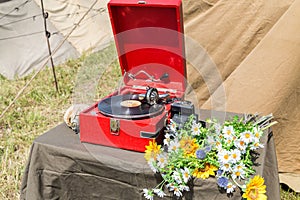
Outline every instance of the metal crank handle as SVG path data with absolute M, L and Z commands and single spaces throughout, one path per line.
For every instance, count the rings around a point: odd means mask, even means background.
M 144 94 L 137 94 L 137 96 L 135 95 L 133 95 L 134 99 L 144 100 L 142 99 L 144 99 L 146 95 Z M 169 97 L 170 95 L 167 93 L 163 94 L 159 94 L 158 98 L 159 96 L 159 99 L 165 99 Z
M 159 99 L 166 99 L 170 97 L 170 94 L 166 93 L 164 94 L 159 94 Z

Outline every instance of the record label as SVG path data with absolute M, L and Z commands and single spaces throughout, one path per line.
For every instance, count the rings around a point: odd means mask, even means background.
M 141 105 L 141 102 L 136 100 L 125 100 L 123 101 L 119 104 L 123 107 L 132 108 L 133 107 L 137 107 Z

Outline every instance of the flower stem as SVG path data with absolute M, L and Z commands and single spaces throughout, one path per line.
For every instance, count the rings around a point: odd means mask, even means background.
M 236 180 L 232 178 L 233 182 L 240 188 L 243 190 L 244 188 L 245 190 L 245 186 L 244 185 L 240 185 L 239 182 L 238 184 Z

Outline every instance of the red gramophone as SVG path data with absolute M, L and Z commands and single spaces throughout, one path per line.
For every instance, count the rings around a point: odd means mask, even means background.
M 124 82 L 124 86 L 115 92 L 96 103 L 91 107 L 81 113 L 79 117 L 80 123 L 80 141 L 85 142 L 143 152 L 145 151 L 145 145 L 148 145 L 149 141 L 155 139 L 158 143 L 162 142 L 165 125 L 171 117 L 171 109 L 173 109 L 173 113 L 190 112 L 194 107 L 188 102 L 183 101 L 183 98 L 186 86 L 186 71 L 183 30 L 182 9 L 182 5 L 180 0 L 150 0 L 146 1 L 126 0 L 111 0 L 108 4 L 108 9 L 110 16 L 112 28 L 117 49 Z

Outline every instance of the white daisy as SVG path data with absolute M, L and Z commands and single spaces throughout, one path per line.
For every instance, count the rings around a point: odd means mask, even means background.
M 179 188 L 173 184 L 171 183 L 172 184 L 167 184 L 167 186 L 169 189 L 169 191 L 174 191 L 174 194 L 179 197 L 183 195 L 182 194 Z
M 244 162 L 243 164 L 242 162 L 237 164 L 236 163 L 235 168 L 237 168 L 237 170 L 241 170 L 245 169 L 245 167 Z
M 237 187 L 230 182 L 229 181 L 227 187 L 226 192 L 229 193 L 233 193 L 235 188 Z
M 169 144 L 171 140 L 170 136 L 171 137 L 172 136 L 168 133 L 165 134 L 165 139 L 163 141 L 164 145 L 170 146 L 169 145 Z
M 253 132 L 254 138 L 260 139 L 261 135 L 262 137 L 263 131 L 258 127 L 254 127 Z
M 174 183 L 169 183 L 165 186 L 171 191 L 173 191 L 175 186 L 174 187 Z
M 229 146 L 232 144 L 233 140 L 233 138 L 225 138 L 224 140 L 225 144 L 227 144 Z
M 216 140 L 215 145 L 215 146 L 219 152 L 222 151 L 222 144 L 220 140 Z
M 234 135 L 235 134 L 233 126 L 224 126 L 224 127 L 222 131 L 222 132 L 225 138 L 232 138 Z
M 178 197 L 182 196 L 182 193 L 178 187 L 174 187 L 174 194 Z
M 153 200 L 153 195 L 152 191 L 147 189 L 143 189 L 144 197 L 149 200 Z
M 170 141 L 170 143 L 168 149 L 169 152 L 175 152 L 179 150 L 180 146 L 180 144 L 177 139 Z
M 235 147 L 239 150 L 240 150 L 243 155 L 246 151 L 247 146 L 245 142 L 243 140 L 237 139 L 239 140 L 235 140 L 234 143 Z
M 163 168 L 164 168 L 167 163 L 168 159 L 167 161 L 167 158 L 165 154 L 159 154 L 157 157 L 157 163 L 158 167 Z
M 155 173 L 159 172 L 158 171 L 156 167 L 156 163 L 154 159 L 152 158 L 147 162 L 151 170 Z
M 237 165 L 233 168 L 232 177 L 234 179 L 238 178 L 240 179 L 244 179 L 245 172 L 242 166 L 241 165 Z
M 200 133 L 201 124 L 199 123 L 193 123 L 192 128 L 192 135 L 200 135 L 201 131 Z
M 183 168 L 185 169 L 181 169 L 181 172 L 183 179 L 184 182 L 187 183 L 190 177 L 190 174 L 188 168 Z
M 179 187 L 180 191 L 190 191 L 190 188 L 188 186 L 184 185 L 180 185 Z
M 231 164 L 229 163 L 224 163 L 226 164 L 221 164 L 220 168 L 223 172 L 227 172 L 231 173 L 232 171 Z
M 218 154 L 218 159 L 220 162 L 221 163 L 228 163 L 232 161 L 232 157 L 230 151 L 226 150 L 222 149 L 224 150 L 221 150 Z
M 154 189 L 153 188 L 153 192 L 157 195 L 162 198 L 166 195 L 161 189 L 156 189 L 158 188 Z
M 177 124 L 171 120 L 170 124 L 168 125 L 170 126 L 168 126 L 171 131 L 176 132 L 177 128 Z
M 255 138 L 254 139 L 253 143 L 251 143 L 250 148 L 251 150 L 255 150 L 259 148 L 264 148 L 264 145 L 260 143 L 259 139 Z
M 241 151 L 237 149 L 233 149 L 235 150 L 231 150 L 230 155 L 231 153 L 232 163 L 238 163 L 236 162 L 240 161 L 241 157 Z
M 175 171 L 172 176 L 175 181 L 179 184 L 183 183 L 182 182 L 182 180 L 179 172 Z
M 239 139 L 243 140 L 246 144 L 248 144 L 254 140 L 254 137 L 252 132 L 248 130 L 241 133 L 241 138 Z

